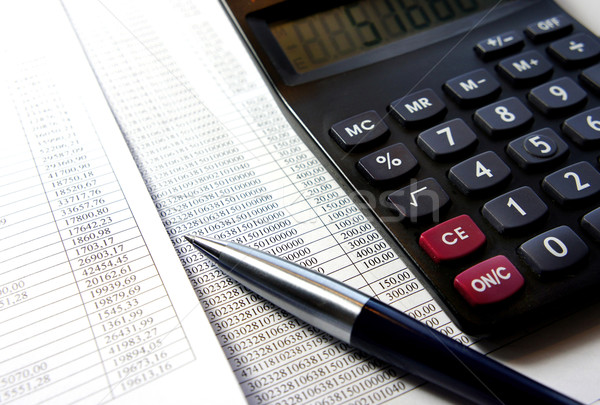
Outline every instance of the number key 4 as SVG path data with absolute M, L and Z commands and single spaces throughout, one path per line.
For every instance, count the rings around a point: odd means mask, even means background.
M 497 154 L 491 151 L 487 151 L 466 160 L 452 167 L 448 173 L 448 177 L 461 192 L 467 195 L 471 195 L 478 194 L 503 185 L 510 180 L 511 169 L 499 158 Z

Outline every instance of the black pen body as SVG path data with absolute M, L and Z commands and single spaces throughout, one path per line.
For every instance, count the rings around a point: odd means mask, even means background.
M 399 311 L 337 280 L 272 255 L 232 242 L 226 242 L 209 238 L 185 236 L 191 243 L 210 257 L 227 274 L 248 288 L 292 314 L 309 323 L 371 355 L 479 404 L 577 404 L 577 402 L 538 383 L 465 346 Z
M 579 403 L 555 391 L 550 389 L 432 329 L 403 313 L 373 298 L 365 303 L 362 310 L 355 320 L 350 339 L 352 345 L 390 364 L 400 368 L 479 404 L 577 404 Z

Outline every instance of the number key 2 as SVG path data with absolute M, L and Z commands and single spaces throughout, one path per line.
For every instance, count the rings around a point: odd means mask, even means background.
M 542 188 L 557 201 L 560 205 L 566 205 L 579 202 L 590 199 L 600 194 L 600 174 L 589 162 L 579 162 L 559 170 L 545 177 L 542 183 Z

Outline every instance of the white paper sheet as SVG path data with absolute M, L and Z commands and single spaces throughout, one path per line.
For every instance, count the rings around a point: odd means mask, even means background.
M 192 403 L 196 397 L 207 403 L 229 404 L 244 401 L 235 379 L 167 237 L 142 180 L 60 2 L 28 0 L 0 4 L 0 129 L 2 144 L 0 151 L 0 404 L 17 403 L 96 404 L 103 403 Z

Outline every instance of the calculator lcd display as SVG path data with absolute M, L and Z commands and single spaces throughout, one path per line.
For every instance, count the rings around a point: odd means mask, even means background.
M 460 19 L 465 16 L 489 9 L 498 4 L 499 0 L 359 0 L 295 19 L 270 22 L 269 29 L 297 73 L 305 73 L 364 52 Z

